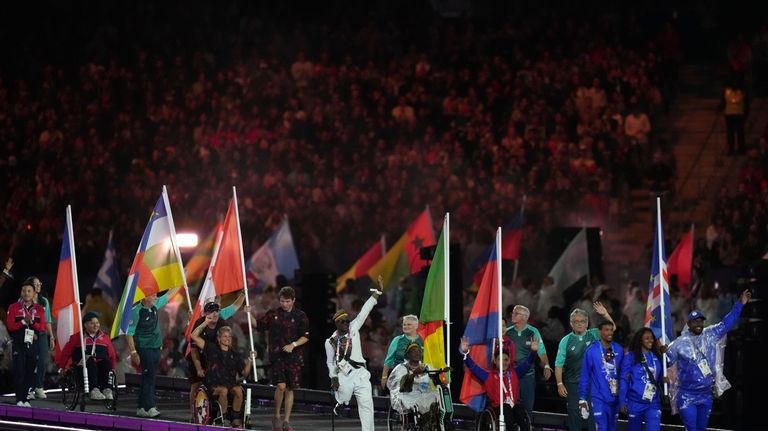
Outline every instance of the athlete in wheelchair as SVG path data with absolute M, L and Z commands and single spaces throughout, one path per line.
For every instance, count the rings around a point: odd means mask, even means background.
M 247 360 L 232 347 L 232 329 L 228 326 L 223 326 L 217 330 L 217 343 L 207 342 L 200 334 L 208 324 L 208 319 L 214 319 L 213 315 L 207 315 L 205 321 L 192 331 L 191 338 L 201 351 L 206 363 L 205 380 L 198 390 L 195 400 L 195 408 L 193 412 L 193 422 L 204 424 L 217 424 L 239 428 L 243 427 L 245 416 L 242 409 L 244 393 L 243 389 L 238 380 L 238 375 L 244 378 L 251 372 L 251 361 Z M 230 412 L 229 398 L 231 395 L 233 399 Z M 255 356 L 255 351 L 250 353 Z
M 407 348 L 404 362 L 396 366 L 389 375 L 387 382 L 387 386 L 390 392 L 391 406 L 387 427 L 391 430 L 432 431 L 439 430 L 443 431 L 451 428 L 451 421 L 452 405 L 450 401 L 450 394 L 447 390 L 447 379 L 445 373 L 449 368 L 437 370 L 431 368 L 422 362 L 423 354 L 421 346 L 416 343 L 411 343 Z M 445 399 L 444 394 L 448 394 L 448 400 Z M 394 418 L 391 413 L 396 413 Z
M 538 343 L 534 337 L 530 347 L 531 352 L 524 362 L 514 368 L 514 372 L 509 372 L 510 360 L 510 343 L 505 342 L 502 349 L 503 393 L 503 405 L 506 429 L 516 431 L 531 431 L 531 421 L 519 398 L 519 378 L 527 373 L 534 361 L 538 347 Z M 483 385 L 489 405 L 481 412 L 476 421 L 476 431 L 494 431 L 498 429 L 499 406 L 502 404 L 500 398 L 500 387 L 498 367 L 498 350 L 492 355 L 492 370 L 486 370 L 475 362 L 469 354 L 469 341 L 467 337 L 461 337 L 460 352 L 464 357 L 464 363 L 469 370 Z
M 88 312 L 83 316 L 82 323 L 84 333 L 86 365 L 90 390 L 89 396 L 91 400 L 103 401 L 108 410 L 116 410 L 117 398 L 117 383 L 114 371 L 116 364 L 116 354 L 109 335 L 100 330 L 100 324 L 97 312 Z M 81 333 L 77 333 L 72 335 L 54 360 L 59 368 L 60 384 L 62 391 L 62 399 L 68 410 L 74 409 L 80 399 L 84 386 L 82 367 Z

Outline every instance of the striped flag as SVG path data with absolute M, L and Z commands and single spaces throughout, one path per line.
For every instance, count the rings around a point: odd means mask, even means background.
M 388 289 L 399 282 L 401 278 L 416 273 L 429 263 L 420 257 L 420 248 L 434 246 L 435 242 L 431 217 L 427 208 L 413 221 L 407 230 L 376 264 L 372 266 L 368 272 L 369 277 L 374 280 L 382 275 L 384 288 Z
M 352 267 L 339 277 L 337 279 L 336 293 L 342 292 L 346 284 L 347 280 L 351 279 L 356 280 L 359 278 L 366 276 L 371 267 L 382 258 L 386 251 L 386 245 L 385 236 L 381 234 L 380 240 L 371 246 L 368 251 L 355 262 Z
M 278 275 L 284 275 L 287 279 L 292 279 L 296 270 L 300 268 L 287 216 L 268 241 L 261 246 L 250 258 L 247 264 L 248 272 L 261 282 L 278 288 L 283 286 L 276 286 L 276 279 Z
M 201 244 L 198 245 L 193 255 L 186 264 L 185 269 L 186 279 L 192 293 L 198 293 L 205 279 L 205 274 L 209 267 L 217 239 L 217 236 L 221 228 L 221 224 L 219 222 Z
M 110 306 L 114 307 L 118 300 L 118 292 L 121 286 L 119 273 L 117 265 L 116 255 L 116 251 L 113 240 L 113 231 L 110 230 L 108 242 L 103 261 L 93 285 L 94 289 L 99 288 L 103 293 L 103 297 Z
M 66 216 L 66 225 L 63 234 L 59 265 L 57 275 L 53 300 L 51 307 L 52 315 L 56 322 L 57 331 L 56 342 L 56 350 L 60 351 L 72 335 L 81 331 L 81 311 L 80 307 L 75 253 L 71 217 L 71 208 L 67 205 Z
M 471 357 L 478 364 L 485 366 L 491 363 L 493 341 L 499 338 L 500 316 L 498 297 L 500 288 L 497 273 L 497 268 L 501 263 L 498 240 L 491 250 L 485 265 L 483 276 L 463 335 L 469 339 Z M 486 401 L 484 384 L 469 372 L 465 372 L 460 394 L 460 400 L 474 411 L 478 413 L 483 411 Z
M 437 369 L 446 368 L 446 354 L 444 330 L 444 323 L 447 319 L 446 312 L 446 288 L 449 281 L 446 274 L 446 264 L 449 260 L 449 251 L 446 237 L 448 232 L 447 214 L 427 278 L 419 317 L 420 323 L 418 333 L 424 341 L 424 362 Z
M 129 273 L 117 311 L 114 324 L 111 330 L 111 337 L 114 338 L 127 332 L 130 321 L 132 307 L 143 298 L 171 289 L 185 286 L 185 281 L 181 258 L 175 244 L 175 230 L 173 224 L 172 214 L 167 203 L 167 196 L 164 187 L 163 194 L 157 202 L 153 209 L 147 226 L 141 240 L 134 260 Z
M 644 326 L 651 328 L 658 339 L 665 345 L 669 344 L 674 338 L 670 301 L 669 284 L 669 276 L 667 268 L 664 246 L 663 233 L 660 215 L 658 215 L 654 240 L 649 289 Z M 662 324 L 665 329 L 662 331 Z

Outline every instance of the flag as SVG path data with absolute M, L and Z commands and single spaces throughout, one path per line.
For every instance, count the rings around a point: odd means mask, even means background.
M 382 276 L 385 289 L 399 282 L 401 278 L 418 272 L 429 262 L 420 257 L 420 248 L 429 247 L 435 244 L 432 222 L 429 210 L 425 209 L 411 224 L 407 230 L 377 263 L 370 268 L 368 275 L 372 280 L 376 280 L 378 276 Z
M 481 282 L 463 335 L 468 338 L 470 346 L 470 354 L 473 360 L 481 366 L 488 367 L 493 352 L 491 348 L 494 340 L 499 338 L 499 321 L 501 317 L 498 302 L 499 289 L 497 273 L 497 268 L 501 263 L 498 248 L 494 245 L 486 262 Z M 476 378 L 469 372 L 465 372 L 460 393 L 460 400 L 477 413 L 482 412 L 485 406 L 485 392 L 483 383 Z
M 121 286 L 119 273 L 117 265 L 116 252 L 113 240 L 113 231 L 110 230 L 108 242 L 103 261 L 93 286 L 93 289 L 101 289 L 103 294 L 102 296 L 110 306 L 114 307 L 118 299 L 118 292 Z
M 657 227 L 655 232 L 651 267 L 651 274 L 649 284 L 649 289 L 644 326 L 650 328 L 663 345 L 669 344 L 674 338 L 673 325 L 673 321 L 671 317 L 671 311 L 669 289 L 669 277 L 664 246 L 662 229 L 660 215 L 657 219 Z M 664 317 L 664 336 L 662 336 L 662 312 Z M 662 308 L 662 297 L 663 299 L 663 311 Z
M 518 260 L 520 256 L 520 248 L 522 235 L 522 231 L 524 224 L 524 220 L 523 207 L 503 229 L 502 246 L 502 259 L 507 260 Z
M 129 325 L 132 307 L 143 298 L 170 289 L 184 286 L 185 282 L 181 259 L 174 245 L 175 239 L 175 232 L 170 209 L 167 205 L 165 188 L 163 194 L 154 207 L 138 248 L 137 252 L 129 273 L 117 311 L 115 321 L 111 331 L 111 338 L 126 334 Z
M 209 268 L 205 281 L 202 287 L 185 335 L 189 339 L 195 322 L 201 317 L 205 304 L 214 300 L 216 296 L 221 296 L 244 288 L 245 284 L 242 253 L 242 245 L 239 233 L 238 220 L 235 213 L 234 200 L 231 199 L 225 219 L 217 238 Z
M 198 245 L 193 255 L 187 263 L 185 267 L 185 271 L 187 282 L 191 289 L 191 293 L 199 292 L 200 288 L 204 281 L 206 272 L 210 264 L 215 244 L 217 240 L 217 235 L 221 227 L 218 223 L 201 244 Z
M 684 235 L 670 256 L 667 262 L 668 271 L 670 275 L 677 275 L 677 284 L 680 290 L 686 297 L 690 297 L 690 289 L 692 270 L 693 246 L 693 227 L 691 230 Z
M 62 244 L 53 300 L 51 307 L 52 315 L 56 322 L 57 333 L 56 338 L 56 348 L 59 353 L 63 347 L 72 335 L 81 331 L 81 312 L 78 292 L 76 263 L 71 218 L 71 209 L 67 207 L 67 220 L 62 239 Z
M 447 222 L 444 222 L 443 230 L 439 238 L 434 256 L 428 273 L 419 317 L 420 323 L 418 331 L 420 336 L 424 342 L 424 356 L 423 361 L 436 369 L 446 368 L 446 358 L 444 328 L 443 324 L 446 319 L 446 285 L 447 281 L 445 275 L 446 263 L 448 259 L 445 238 L 447 231 Z
M 366 275 L 369 270 L 374 264 L 380 260 L 386 251 L 385 236 L 381 235 L 380 240 L 371 246 L 368 251 L 355 262 L 344 274 L 337 278 L 337 283 L 336 292 L 338 293 L 343 290 L 348 279 L 352 279 L 355 280 Z
M 288 220 L 286 217 L 279 227 L 270 238 L 267 242 L 262 245 L 250 258 L 248 264 L 248 271 L 258 280 L 269 285 L 276 286 L 276 277 L 281 274 L 288 278 L 292 278 L 295 270 L 299 269 L 299 264 L 292 237 Z
M 563 253 L 549 272 L 549 276 L 553 278 L 557 286 L 563 291 L 583 277 L 588 275 L 588 253 L 586 229 L 581 229 L 577 235 L 573 238 Z

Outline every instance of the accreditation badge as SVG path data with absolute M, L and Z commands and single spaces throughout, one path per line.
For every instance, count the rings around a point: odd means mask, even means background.
M 642 399 L 645 401 L 651 401 L 654 397 L 656 393 L 656 385 L 650 383 L 650 382 L 646 382 L 644 390 L 643 392 Z
M 341 360 L 337 362 L 337 365 L 339 372 L 345 374 L 343 375 L 348 375 L 352 370 L 352 366 L 345 360 Z
M 33 343 L 34 339 L 35 331 L 31 329 L 25 329 L 24 336 L 24 342 L 30 344 L 28 343 Z
M 618 394 L 618 387 L 617 380 L 613 378 L 612 378 L 608 380 L 608 381 L 611 394 L 615 396 Z
M 703 376 L 706 377 L 711 376 L 712 372 L 706 360 L 707 359 L 701 358 L 697 363 L 698 367 L 700 370 Z

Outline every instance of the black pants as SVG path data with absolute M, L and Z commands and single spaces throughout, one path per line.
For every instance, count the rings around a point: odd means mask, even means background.
M 531 431 L 531 420 L 524 406 L 518 403 L 512 409 L 508 404 L 504 404 L 504 410 L 505 422 L 507 429 L 510 429 L 512 425 L 517 425 L 521 431 Z
M 728 154 L 731 155 L 738 151 L 739 155 L 744 153 L 746 149 L 745 144 L 745 117 L 742 115 L 725 115 L 728 150 Z
M 16 402 L 26 402 L 29 389 L 34 385 L 35 372 L 37 357 L 37 350 L 34 344 L 18 343 L 13 343 L 13 374 L 14 388 L 16 395 Z
M 98 360 L 91 356 L 86 363 L 86 367 L 88 371 L 89 389 L 97 388 L 104 389 L 108 387 L 108 383 L 109 373 L 112 369 L 110 359 L 102 359 Z M 78 378 L 79 384 L 83 382 L 82 369 L 81 365 L 75 365 Z M 79 358 L 78 360 L 74 362 L 79 362 Z

